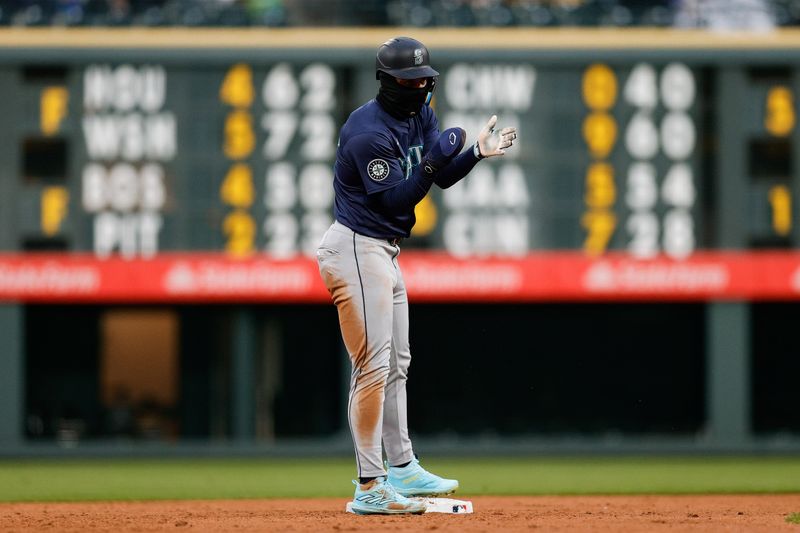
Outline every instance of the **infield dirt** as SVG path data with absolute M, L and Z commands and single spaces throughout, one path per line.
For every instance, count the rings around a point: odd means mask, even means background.
M 469 515 L 428 514 L 417 516 L 355 516 L 344 512 L 346 499 L 166 501 L 140 502 L 43 503 L 0 503 L 0 531 L 123 531 L 218 531 L 222 532 L 277 531 L 485 531 L 667 531 L 739 531 L 756 532 L 791 531 L 800 533 L 800 525 L 786 522 L 786 516 L 800 511 L 800 494 L 788 495 L 696 495 L 674 496 L 595 496 L 477 497 L 472 499 L 476 513 Z

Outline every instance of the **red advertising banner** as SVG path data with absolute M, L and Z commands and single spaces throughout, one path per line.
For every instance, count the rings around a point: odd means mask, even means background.
M 444 254 L 415 251 L 401 253 L 399 260 L 412 302 L 479 302 L 776 300 L 800 300 L 800 252 L 701 252 L 679 261 L 662 257 L 640 261 L 622 253 L 590 258 L 578 252 L 552 252 L 534 253 L 518 258 L 478 258 L 460 259 Z M 216 302 L 289 303 L 325 303 L 330 301 L 313 259 L 303 258 L 277 260 L 261 255 L 238 259 L 221 254 L 188 253 L 160 254 L 152 258 L 126 259 L 119 257 L 102 259 L 86 254 L 0 254 L 0 300 L 8 302 L 119 303 L 193 303 Z

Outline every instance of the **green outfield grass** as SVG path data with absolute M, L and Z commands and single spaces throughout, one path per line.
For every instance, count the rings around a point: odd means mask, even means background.
M 353 463 L 348 459 L 225 459 L 118 460 L 99 459 L 95 460 L 0 460 L 0 501 L 59 501 L 317 497 L 349 497 L 352 493 Z M 424 462 L 432 471 L 461 480 L 460 495 L 630 494 L 757 493 L 800 492 L 800 457 L 752 457 L 522 458 L 446 460 L 431 458 Z

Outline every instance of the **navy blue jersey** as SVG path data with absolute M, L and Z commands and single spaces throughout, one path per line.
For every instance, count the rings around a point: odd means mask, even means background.
M 369 196 L 396 186 L 408 178 L 413 168 L 419 164 L 423 155 L 439 136 L 438 122 L 432 109 L 424 105 L 420 114 L 408 119 L 396 119 L 385 111 L 377 101 L 373 99 L 351 113 L 341 130 L 334 169 L 334 188 L 335 192 L 334 213 L 337 220 L 357 233 L 376 238 L 408 237 L 415 222 L 413 207 L 406 212 L 395 214 L 386 213 L 375 201 L 370 201 Z

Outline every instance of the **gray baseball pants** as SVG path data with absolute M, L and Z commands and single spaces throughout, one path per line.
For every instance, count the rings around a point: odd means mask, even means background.
M 359 477 L 374 477 L 386 475 L 382 461 L 381 439 L 390 466 L 413 460 L 413 451 L 408 432 L 406 382 L 411 358 L 409 340 L 408 300 L 405 286 L 397 261 L 401 249 L 387 241 L 358 234 L 337 221 L 325 233 L 317 252 L 319 270 L 337 308 L 342 336 L 352 364 L 352 370 L 347 410 L 350 429 L 354 443 Z

